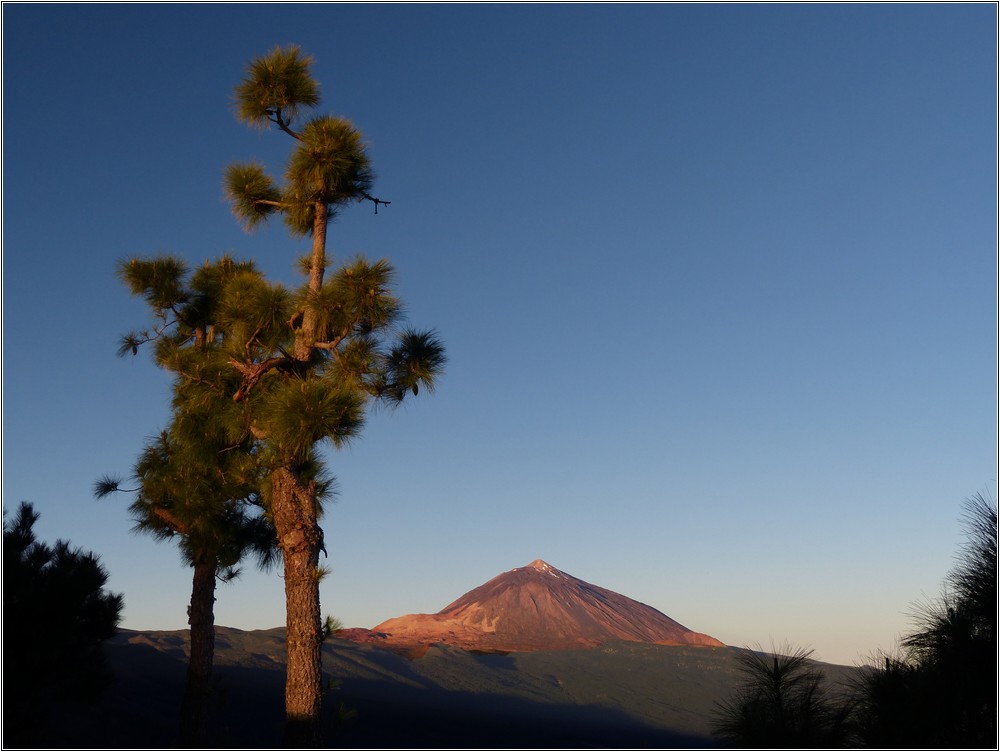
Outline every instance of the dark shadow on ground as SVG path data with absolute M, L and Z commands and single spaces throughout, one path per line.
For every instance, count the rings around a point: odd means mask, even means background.
M 330 698 L 357 711 L 357 719 L 336 733 L 332 740 L 335 745 L 350 748 L 534 748 L 698 748 L 714 746 L 712 740 L 649 727 L 622 713 L 598 706 L 542 704 L 500 695 L 485 695 L 430 689 L 396 688 L 387 692 L 383 682 L 347 681 Z
M 701 748 L 715 746 L 713 740 L 646 724 L 618 709 L 592 704 L 504 695 L 472 681 L 470 690 L 439 687 L 426 673 L 427 668 L 383 651 L 359 651 L 351 647 L 324 656 L 325 667 L 343 680 L 328 691 L 324 704 L 324 731 L 329 747 L 366 749 L 385 748 Z M 93 705 L 62 709 L 39 746 L 59 748 L 169 748 L 178 746 L 178 723 L 186 666 L 184 647 L 161 641 L 147 642 L 131 633 L 106 644 L 107 655 L 116 679 L 106 695 Z M 222 651 L 217 666 L 208 746 L 216 748 L 274 748 L 281 747 L 284 697 L 284 666 L 262 654 L 240 651 L 235 659 Z M 518 673 L 509 658 L 445 655 L 445 666 L 461 665 L 460 678 L 495 667 L 514 678 Z

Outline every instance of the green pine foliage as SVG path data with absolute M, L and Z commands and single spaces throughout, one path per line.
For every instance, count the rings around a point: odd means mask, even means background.
M 119 274 L 134 294 L 143 297 L 151 307 L 156 328 L 125 336 L 120 352 L 137 352 L 139 344 L 152 342 L 157 363 L 174 375 L 171 425 L 148 443 L 135 464 L 130 510 L 136 530 L 160 540 L 176 540 L 185 562 L 192 568 L 192 588 L 188 614 L 191 642 L 181 721 L 181 737 L 185 747 L 207 745 L 209 700 L 214 659 L 214 610 L 216 581 L 229 581 L 238 576 L 243 559 L 254 554 L 260 567 L 269 568 L 279 557 L 273 523 L 265 506 L 266 467 L 260 461 L 256 440 L 248 426 L 244 407 L 230 398 L 241 378 L 232 366 L 228 346 L 233 338 L 224 325 L 225 296 L 233 281 L 250 279 L 267 288 L 252 266 L 226 257 L 190 272 L 178 258 L 160 259 L 128 259 L 119 265 Z M 119 479 L 105 476 L 94 486 L 98 498 L 122 489 Z M 267 336 L 267 327 L 251 321 L 260 336 Z
M 355 258 L 333 272 L 317 292 L 304 285 L 294 292 L 265 280 L 252 264 L 226 257 L 191 272 L 172 256 L 147 259 L 130 258 L 119 264 L 119 273 L 133 294 L 148 301 L 156 327 L 125 335 L 119 353 L 135 353 L 141 344 L 153 343 L 157 364 L 179 377 L 174 396 L 175 415 L 186 415 L 171 431 L 183 431 L 186 423 L 198 422 L 188 439 L 213 433 L 216 450 L 240 447 L 241 452 L 224 452 L 227 464 L 252 455 L 262 476 L 269 470 L 258 463 L 266 458 L 280 456 L 301 460 L 311 455 L 314 445 L 325 440 L 337 447 L 360 432 L 367 409 L 375 403 L 394 405 L 409 394 L 432 390 L 445 362 L 444 348 L 435 332 L 399 328 L 402 307 L 393 290 L 394 270 L 389 262 Z M 299 361 L 290 355 L 297 336 L 296 326 L 307 311 L 314 317 L 317 338 L 308 361 Z M 226 498 L 241 498 L 241 494 L 227 493 Z
M 361 393 L 337 381 L 293 376 L 289 378 L 270 380 L 261 395 L 256 425 L 268 438 L 269 443 L 280 449 L 281 455 L 299 460 L 311 456 L 314 446 L 325 439 L 338 448 L 358 433 L 364 422 L 364 400 Z
M 245 229 L 252 230 L 269 217 L 280 205 L 282 197 L 280 192 L 266 172 L 263 166 L 255 162 L 234 164 L 227 167 L 224 176 L 224 188 L 232 204 L 233 213 L 244 225 Z
M 278 47 L 250 64 L 246 76 L 236 90 L 237 118 L 251 126 L 264 127 L 274 124 L 297 141 L 284 171 L 284 184 L 280 186 L 267 175 L 263 167 L 255 162 L 233 164 L 225 170 L 223 185 L 235 215 L 248 230 L 278 211 L 293 234 L 303 236 L 315 231 L 318 210 L 324 211 L 320 221 L 325 224 L 343 203 L 368 198 L 374 176 L 361 134 L 348 120 L 330 114 L 309 119 L 298 131 L 291 128 L 301 111 L 319 105 L 319 88 L 309 72 L 313 60 L 294 46 Z
M 237 118 L 251 126 L 267 127 L 272 123 L 289 126 L 301 109 L 314 107 L 320 103 L 319 86 L 311 76 L 310 69 L 313 59 L 302 54 L 298 46 L 292 45 L 286 48 L 276 47 L 268 54 L 253 61 L 248 68 L 246 78 L 236 87 L 235 98 Z

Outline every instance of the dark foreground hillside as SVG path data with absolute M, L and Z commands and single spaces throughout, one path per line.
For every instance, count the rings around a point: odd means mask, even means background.
M 708 733 L 713 701 L 730 693 L 735 681 L 734 651 L 729 648 L 700 648 L 613 643 L 595 649 L 479 656 L 453 648 L 435 646 L 415 661 L 375 647 L 332 639 L 324 648 L 324 671 L 341 683 L 330 690 L 325 705 L 329 746 L 347 748 L 525 748 L 655 748 L 715 746 Z M 116 682 L 95 706 L 67 712 L 51 725 L 44 745 L 53 747 L 140 748 L 177 746 L 176 728 L 185 669 L 187 632 L 122 632 L 105 646 Z M 217 643 L 217 687 L 213 717 L 214 747 L 266 748 L 280 746 L 283 716 L 284 648 L 282 629 L 249 632 L 219 627 Z M 852 669 L 829 665 L 830 678 L 836 680 Z

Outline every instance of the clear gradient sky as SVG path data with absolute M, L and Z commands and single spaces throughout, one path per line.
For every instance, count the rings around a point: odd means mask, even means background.
M 540 6 L 290 5 L 3 5 L 3 506 L 34 502 L 42 539 L 65 538 L 100 555 L 126 605 L 123 626 L 135 629 L 185 629 L 190 577 L 174 547 L 131 534 L 126 498 L 94 501 L 91 486 L 104 473 L 128 473 L 145 440 L 168 421 L 169 382 L 145 356 L 121 361 L 115 354 L 118 336 L 147 322 L 146 311 L 114 277 L 116 259 L 173 252 L 196 264 L 225 252 L 254 259 L 273 278 L 294 284 L 293 260 L 308 246 L 277 224 L 248 237 L 222 200 L 221 175 L 227 162 L 255 158 L 280 171 L 288 137 L 247 130 L 232 115 L 231 93 L 249 60 L 278 44 L 296 43 L 315 57 L 325 111 L 349 117 L 366 135 L 386 208 L 351 207 L 330 230 L 334 254 L 391 258 L 413 326 L 438 328 L 451 360 L 437 393 L 371 417 L 361 439 L 329 459 L 341 493 L 324 522 L 332 576 L 322 585 L 323 611 L 365 628 L 404 613 L 433 612 L 497 574 L 540 558 L 571 574 L 654 606 L 685 625 L 735 645 L 781 641 L 814 648 L 820 660 L 852 664 L 908 629 L 911 603 L 937 595 L 961 540 L 960 503 L 977 492 L 997 493 L 997 7 L 993 4 Z M 281 578 L 250 572 L 218 592 L 217 623 L 247 629 L 277 627 L 285 619 Z

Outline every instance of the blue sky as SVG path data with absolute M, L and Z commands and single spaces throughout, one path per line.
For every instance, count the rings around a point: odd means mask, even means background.
M 324 521 L 332 575 L 322 585 L 323 610 L 366 628 L 408 612 L 432 612 L 502 571 L 542 558 L 569 573 L 654 606 L 687 626 L 736 645 L 785 641 L 814 648 L 819 659 L 850 664 L 905 632 L 912 602 L 936 595 L 961 540 L 960 502 L 981 490 L 997 495 L 997 11 L 995 5 L 656 5 L 652 6 L 10 5 L 3 6 L 3 505 L 33 501 L 43 539 L 61 537 L 101 554 L 113 590 L 126 594 L 125 628 L 185 628 L 190 579 L 173 547 L 131 534 L 125 499 L 94 501 L 90 487 L 105 472 L 127 473 L 145 439 L 168 421 L 169 382 L 146 358 L 116 359 L 117 337 L 147 321 L 145 311 L 114 278 L 116 259 L 173 252 L 196 264 L 225 252 L 254 259 L 272 278 L 294 284 L 293 262 L 308 242 L 290 238 L 280 224 L 246 236 L 222 201 L 221 173 L 228 162 L 256 158 L 278 172 L 290 144 L 282 134 L 249 131 L 232 117 L 231 94 L 248 61 L 278 44 L 296 43 L 313 56 L 324 99 L 319 111 L 348 116 L 365 134 L 387 208 L 351 207 L 330 228 L 333 253 L 392 259 L 412 325 L 439 329 L 451 361 L 436 394 L 371 417 L 361 439 L 329 458 L 341 492 Z M 249 572 L 218 592 L 217 623 L 249 629 L 283 624 L 281 579 Z

